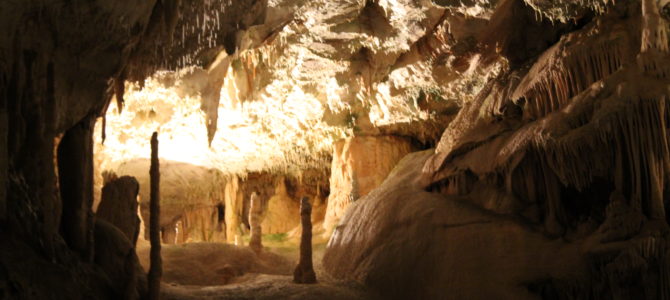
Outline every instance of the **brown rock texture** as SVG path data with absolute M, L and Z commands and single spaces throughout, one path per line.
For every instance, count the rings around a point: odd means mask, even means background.
M 309 284 L 317 283 L 316 275 L 313 268 L 312 257 L 312 242 L 311 205 L 309 202 L 309 198 L 303 197 L 301 201 L 300 211 L 302 230 L 300 242 L 300 253 L 299 262 L 294 271 L 293 278 L 294 283 Z
M 0 221 L 4 220 L 6 216 L 7 208 L 7 194 L 8 158 L 7 147 L 0 147 Z M 0 102 L 0 145 L 6 145 L 8 136 L 7 130 L 8 128 L 7 104 L 7 100 L 3 98 Z
M 225 229 L 223 220 L 219 220 L 219 207 L 224 205 L 224 189 L 231 176 L 226 176 L 218 170 L 186 163 L 165 160 L 160 159 L 161 169 L 161 227 L 169 236 L 163 240 L 168 243 L 191 241 L 205 241 L 218 240 L 225 241 Z M 113 170 L 116 173 L 136 177 L 140 185 L 140 202 L 141 214 L 146 221 L 149 217 L 150 179 L 146 170 L 151 167 L 148 159 L 139 159 L 122 163 L 119 167 Z M 144 232 L 148 232 L 147 227 Z
M 120 231 L 116 226 L 100 219 L 96 219 L 95 230 L 95 246 L 96 250 L 94 258 L 95 263 L 105 270 L 111 280 L 115 285 L 120 299 L 146 299 L 147 294 L 147 278 L 143 269 L 135 252 L 135 245 L 130 242 L 125 233 Z
M 237 244 L 241 243 L 241 238 L 245 230 L 242 220 L 243 216 L 244 203 L 243 194 L 240 185 L 240 180 L 238 177 L 234 177 L 229 181 L 227 182 L 224 189 L 225 211 L 226 233 L 226 238 L 227 242 Z
M 175 28 L 191 30 L 207 9 L 204 1 L 197 1 L 188 6 L 174 5 L 181 1 L 99 1 L 77 2 L 8 0 L 0 2 L 0 26 L 4 32 L 0 37 L 0 171 L 0 213 L 3 241 L 0 245 L 0 284 L 4 298 L 19 299 L 121 299 L 126 298 L 109 279 L 111 274 L 95 264 L 94 222 L 91 207 L 93 188 L 92 125 L 96 118 L 104 114 L 115 93 L 120 108 L 123 103 L 123 79 L 143 80 L 146 75 L 172 61 L 197 51 L 205 44 L 194 30 L 176 32 Z M 221 43 L 227 39 L 228 48 L 236 49 L 238 40 L 231 40 L 231 34 L 262 20 L 267 1 L 216 2 L 222 21 L 218 26 Z M 185 41 L 175 48 L 174 37 L 183 34 Z M 112 246 L 123 246 L 117 239 Z M 235 7 L 227 11 L 223 7 Z
M 543 15 L 553 16 L 571 5 L 566 1 L 537 1 L 499 1 L 490 18 L 489 28 L 482 33 L 479 53 L 484 62 L 489 57 L 502 57 L 510 63 L 497 78 L 490 80 L 473 101 L 465 104 L 443 134 L 436 149 L 406 155 L 382 185 L 351 205 L 334 231 L 324 257 L 324 268 L 335 277 L 359 281 L 381 292 L 387 299 L 510 299 L 667 298 L 670 282 L 668 275 L 668 181 L 670 154 L 668 91 L 670 48 L 670 20 L 667 16 L 667 2 L 651 1 L 610 2 L 600 11 L 593 1 L 572 2 L 576 24 L 532 19 L 533 9 L 556 9 Z M 435 1 L 455 6 L 466 1 Z
M 152 300 L 156 300 L 160 299 L 160 285 L 162 273 L 161 248 L 160 214 L 160 175 L 158 149 L 158 135 L 155 131 L 151 138 L 151 161 L 150 176 L 151 180 L 150 191 L 150 206 L 149 231 L 151 247 L 150 260 L 151 261 L 148 276 L 148 299 Z
M 139 191 L 139 184 L 135 178 L 128 176 L 124 176 L 112 180 L 106 183 L 102 190 L 101 201 L 96 212 L 96 217 L 106 221 L 115 226 L 125 234 L 133 246 L 136 245 L 140 230 L 140 219 L 138 215 L 138 203 L 137 198 Z
M 261 199 L 256 192 L 252 192 L 250 199 L 249 219 L 250 229 L 250 236 L 249 247 L 257 253 L 261 252 L 263 247 L 262 244 L 262 225 L 261 227 L 262 220 L 263 208 Z
M 92 132 L 94 119 L 90 116 L 66 132 L 58 146 L 58 161 L 61 197 L 63 202 L 63 213 L 61 217 L 61 233 L 67 243 L 85 259 L 92 260 L 93 256 L 93 214 L 92 210 L 93 200 L 93 166 L 92 162 L 93 148 Z
M 288 193 L 286 182 L 286 178 L 281 177 L 276 180 L 274 194 L 268 199 L 262 223 L 263 231 L 267 234 L 285 233 L 295 228 L 300 224 L 299 213 L 299 203 L 290 195 Z
M 367 194 L 382 183 L 398 161 L 407 154 L 415 150 L 409 139 L 392 136 L 362 136 L 350 138 L 336 142 L 333 148 L 333 157 L 331 169 L 330 188 L 331 192 L 328 201 L 324 225 L 327 231 L 334 227 L 349 205 Z

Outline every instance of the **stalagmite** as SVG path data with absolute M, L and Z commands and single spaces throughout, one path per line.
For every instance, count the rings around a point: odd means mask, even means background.
M 6 215 L 7 206 L 6 201 L 7 172 L 8 168 L 7 151 L 8 122 L 8 118 L 6 106 L 6 99 L 2 99 L 0 102 L 0 146 L 0 169 L 0 221 L 4 220 Z
M 158 152 L 158 145 L 157 132 L 154 132 L 151 139 L 151 156 L 150 179 L 150 241 L 151 245 L 150 260 L 150 268 L 148 276 L 149 296 L 149 300 L 156 300 L 160 298 L 160 284 L 162 273 L 160 233 L 160 196 L 159 192 L 160 180 Z
M 294 272 L 294 282 L 297 283 L 309 284 L 317 282 L 315 273 L 313 269 L 312 258 L 312 235 L 311 212 L 311 207 L 308 196 L 301 199 L 301 208 L 300 210 L 302 227 L 302 231 L 300 247 L 300 260 Z
M 137 213 L 138 205 L 137 198 L 139 191 L 139 184 L 134 177 L 124 176 L 120 178 L 112 180 L 105 185 L 102 190 L 101 201 L 96 213 L 97 217 L 110 223 L 120 229 L 127 237 L 134 247 L 139 234 L 140 220 Z
M 260 253 L 262 249 L 262 242 L 261 238 L 262 232 L 261 228 L 262 216 L 262 205 L 259 197 L 257 193 L 253 192 L 251 195 L 249 213 L 249 222 L 251 229 L 249 247 L 257 253 Z

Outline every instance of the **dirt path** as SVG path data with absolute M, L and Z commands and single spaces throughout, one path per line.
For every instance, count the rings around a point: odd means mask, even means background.
M 269 244 L 261 255 L 257 255 L 247 247 L 242 247 L 221 243 L 199 243 L 176 245 L 163 245 L 162 257 L 164 271 L 162 289 L 162 299 L 171 300 L 232 299 L 306 299 L 333 300 L 380 299 L 365 291 L 360 284 L 340 282 L 328 276 L 322 268 L 321 260 L 326 246 L 324 241 L 314 245 L 314 265 L 319 283 L 310 285 L 293 284 L 291 275 L 298 258 L 297 244 L 289 241 Z M 148 246 L 141 244 L 138 247 L 138 255 L 144 267 L 148 268 Z
M 256 274 L 254 278 L 239 284 L 233 284 L 222 286 L 211 286 L 207 287 L 197 286 L 189 286 L 163 285 L 162 290 L 163 299 L 168 300 L 185 300 L 216 299 L 239 300 L 252 299 L 256 300 L 273 299 L 336 300 L 379 299 L 367 293 L 359 286 L 343 283 L 321 281 L 317 284 L 308 285 L 296 284 L 292 283 L 292 276 L 280 275 L 274 275 Z

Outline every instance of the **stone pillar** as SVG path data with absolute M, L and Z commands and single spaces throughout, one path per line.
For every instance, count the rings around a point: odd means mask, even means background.
M 359 137 L 353 137 L 337 141 L 334 146 L 330 182 L 330 190 L 324 223 L 325 233 L 330 233 L 339 220 L 349 204 L 366 195 L 381 184 L 399 161 L 406 155 L 415 150 L 409 139 L 393 136 L 363 136 Z
M 92 210 L 93 200 L 93 136 L 94 118 L 89 116 L 67 131 L 60 142 L 57 152 L 59 177 L 62 202 L 62 212 L 60 230 L 63 237 L 71 249 L 78 253 L 87 261 L 93 261 L 93 214 Z
M 257 193 L 253 192 L 251 195 L 250 203 L 249 216 L 249 223 L 251 228 L 250 237 L 249 247 L 257 253 L 260 253 L 262 249 L 262 231 L 261 227 L 262 217 L 262 205 L 261 200 Z
M 134 247 L 136 244 L 140 228 L 140 219 L 137 214 L 138 208 L 137 196 L 139 192 L 139 183 L 134 177 L 124 176 L 117 179 L 114 179 L 105 184 L 102 190 L 101 197 L 101 201 L 98 207 L 97 213 L 97 217 L 110 223 L 122 231 L 127 237 Z
M 177 239 L 177 228 L 175 223 L 169 223 L 168 225 L 161 227 L 161 239 L 163 244 L 175 244 Z
M 159 169 L 158 146 L 157 132 L 154 132 L 151 139 L 151 156 L 150 179 L 150 241 L 151 245 L 150 256 L 150 267 L 148 275 L 148 290 L 149 300 L 158 300 L 160 297 L 160 284 L 162 273 L 162 267 L 160 235 L 160 174 Z
M 6 189 L 7 185 L 8 171 L 8 132 L 7 99 L 3 97 L 0 101 L 0 222 L 6 218 L 7 210 L 7 194 Z
M 313 269 L 312 256 L 312 235 L 311 212 L 311 207 L 308 196 L 301 199 L 301 206 L 300 210 L 302 229 L 300 248 L 300 260 L 294 271 L 294 282 L 297 283 L 309 284 L 317 282 L 315 273 Z
M 232 243 L 239 239 L 241 234 L 240 229 L 242 213 L 243 209 L 242 196 L 239 186 L 239 178 L 233 176 L 226 184 L 224 194 L 225 210 L 226 238 L 227 242 Z

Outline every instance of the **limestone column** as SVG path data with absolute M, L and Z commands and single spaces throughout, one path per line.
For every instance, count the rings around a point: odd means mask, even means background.
M 80 254 L 85 260 L 93 261 L 93 214 L 92 210 L 93 200 L 93 137 L 94 117 L 89 116 L 67 131 L 60 142 L 58 149 L 58 168 L 60 188 L 62 203 L 62 212 L 60 228 L 61 234 L 71 249 Z
M 162 273 L 162 267 L 160 235 L 160 195 L 159 191 L 160 185 L 160 180 L 157 132 L 154 132 L 151 139 L 151 156 L 150 179 L 150 241 L 151 245 L 150 256 L 150 267 L 148 275 L 148 280 L 149 300 L 158 300 L 160 297 L 160 284 Z
M 8 149 L 8 118 L 7 114 L 6 101 L 8 100 L 4 99 L 0 99 L 0 222 L 6 218 L 7 205 L 6 201 L 7 195 L 6 190 L 8 174 L 8 156 L 9 158 Z
M 249 223 L 251 228 L 250 237 L 249 247 L 257 253 L 260 253 L 262 249 L 262 231 L 261 227 L 262 217 L 262 204 L 260 198 L 256 192 L 252 192 L 250 201 L 249 218 Z
M 239 178 L 233 176 L 225 185 L 224 195 L 225 211 L 226 237 L 227 242 L 230 243 L 236 242 L 239 238 L 242 213 L 243 207 L 241 193 L 239 186 L 240 185 Z
M 297 283 L 309 284 L 317 282 L 315 273 L 313 269 L 312 256 L 312 235 L 311 212 L 311 207 L 308 196 L 301 199 L 301 206 L 300 210 L 302 229 L 300 248 L 300 260 L 294 271 L 294 282 Z

